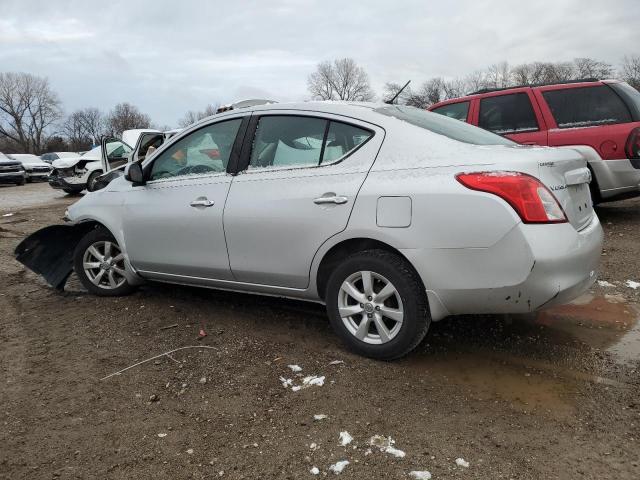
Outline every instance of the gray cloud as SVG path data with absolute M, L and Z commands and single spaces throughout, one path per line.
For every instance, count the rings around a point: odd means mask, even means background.
M 227 102 L 247 96 L 269 97 L 280 100 L 300 100 L 306 98 L 306 77 L 320 60 L 351 56 L 366 68 L 377 91 L 387 81 L 401 82 L 410 79 L 416 84 L 431 76 L 456 77 L 504 60 L 513 64 L 537 60 L 567 60 L 584 55 L 617 64 L 625 54 L 638 54 L 640 3 L 636 0 L 611 0 L 604 9 L 601 1 L 577 0 L 528 2 L 467 0 L 440 2 L 422 0 L 349 2 L 330 0 L 212 1 L 184 0 L 177 2 L 147 1 L 90 2 L 77 0 L 50 1 L 28 0 L 3 0 L 0 22 L 0 68 L 4 71 L 24 71 L 47 76 L 69 110 L 92 105 L 106 110 L 119 101 L 135 102 L 158 123 L 174 125 L 187 109 L 200 109 L 208 102 Z

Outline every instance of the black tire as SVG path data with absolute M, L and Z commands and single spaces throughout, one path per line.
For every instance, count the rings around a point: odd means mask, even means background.
M 326 300 L 327 311 L 333 328 L 352 351 L 361 355 L 375 359 L 388 361 L 403 357 L 418 346 L 427 333 L 431 320 L 425 288 L 418 274 L 408 262 L 399 255 L 383 250 L 366 250 L 352 255 L 342 262 L 331 274 L 327 285 Z M 338 299 L 343 282 L 352 275 L 361 271 L 369 271 L 382 276 L 393 284 L 402 302 L 404 316 L 400 329 L 394 337 L 385 343 L 374 345 L 359 339 L 348 330 L 340 316 L 338 305 Z
M 102 171 L 98 170 L 97 170 L 93 172 L 92 172 L 89 177 L 87 181 L 87 185 L 86 188 L 88 192 L 92 192 L 95 190 L 93 185 L 96 179 L 101 175 L 102 175 Z
M 24 179 L 18 182 L 16 182 L 16 186 L 23 186 L 25 185 L 25 181 Z
M 88 291 L 93 294 L 99 296 L 121 296 L 129 294 L 136 290 L 135 286 L 130 285 L 126 279 L 123 284 L 113 288 L 103 287 L 94 284 L 83 267 L 83 260 L 85 253 L 90 247 L 98 242 L 110 242 L 119 248 L 117 243 L 112 234 L 103 228 L 96 228 L 85 235 L 80 241 L 76 247 L 74 253 L 74 269 L 81 282 Z
M 76 195 L 80 194 L 80 191 L 75 190 L 71 189 L 63 189 L 63 191 L 69 195 Z

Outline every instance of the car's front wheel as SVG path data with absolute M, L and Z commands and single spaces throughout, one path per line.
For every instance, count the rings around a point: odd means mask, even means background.
M 92 192 L 96 190 L 95 185 L 96 182 L 99 176 L 102 175 L 102 171 L 98 170 L 91 173 L 87 181 L 87 187 L 86 187 L 88 192 Z
M 136 288 L 129 284 L 125 274 L 125 260 L 124 255 L 114 237 L 105 229 L 97 228 L 85 235 L 77 245 L 74 254 L 74 269 L 84 287 L 91 293 L 100 296 L 119 296 L 131 293 Z
M 365 356 L 382 360 L 391 360 L 404 356 L 415 348 L 422 340 L 426 334 L 431 321 L 425 289 L 417 273 L 405 259 L 396 254 L 382 250 L 367 250 L 350 256 L 337 267 L 330 276 L 327 287 L 326 300 L 328 314 L 334 330 L 353 351 Z

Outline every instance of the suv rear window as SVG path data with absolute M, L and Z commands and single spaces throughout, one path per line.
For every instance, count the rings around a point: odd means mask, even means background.
M 480 103 L 479 126 L 485 129 L 501 135 L 536 131 L 539 129 L 536 117 L 527 93 L 515 93 L 483 98 Z
M 589 87 L 582 87 L 547 91 L 543 92 L 543 96 L 549 106 L 559 128 L 575 128 L 632 122 L 632 118 L 629 110 L 621 99 L 612 89 L 605 85 Z
M 413 107 L 394 105 L 390 105 L 374 109 L 374 111 L 383 115 L 399 119 L 413 125 L 447 137 L 454 140 L 466 143 L 478 145 L 515 145 L 512 141 L 476 127 L 460 121 L 420 109 Z
M 462 102 L 448 104 L 437 108 L 431 111 L 448 117 L 458 119 L 456 120 L 466 121 L 468 114 L 469 107 L 470 101 Z

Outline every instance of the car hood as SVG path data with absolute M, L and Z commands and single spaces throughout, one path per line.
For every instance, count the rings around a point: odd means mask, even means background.
M 72 158 L 65 158 L 54 160 L 51 165 L 55 168 L 60 169 L 70 168 L 82 161 L 92 162 L 101 160 L 98 158 L 89 157 L 85 156 L 80 156 Z

